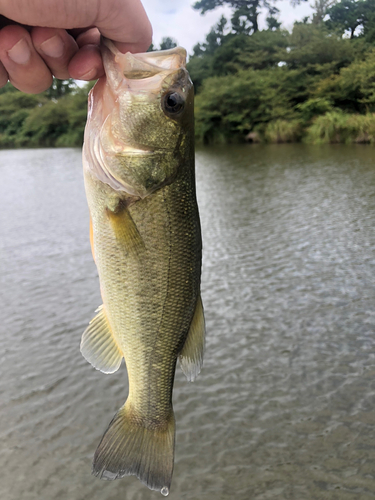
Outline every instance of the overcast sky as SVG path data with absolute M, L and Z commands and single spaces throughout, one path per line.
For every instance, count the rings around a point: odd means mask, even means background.
M 205 36 L 213 25 L 217 23 L 223 13 L 229 20 L 231 11 L 228 7 L 221 7 L 213 11 L 208 12 L 203 16 L 197 11 L 192 8 L 196 0 L 143 0 L 144 6 L 153 26 L 154 32 L 153 42 L 158 47 L 162 38 L 168 36 L 173 38 L 191 54 L 193 46 L 198 42 L 204 42 Z M 280 11 L 279 19 L 282 23 L 283 27 L 291 29 L 295 20 L 302 20 L 302 18 L 311 14 L 311 9 L 306 2 L 294 9 L 288 0 L 279 0 L 276 4 Z M 266 26 L 265 22 L 266 14 L 264 13 L 259 20 L 260 29 L 264 29 Z

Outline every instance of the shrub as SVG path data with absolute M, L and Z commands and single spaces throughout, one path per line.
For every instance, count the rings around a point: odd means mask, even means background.
M 303 131 L 302 124 L 302 120 L 295 119 L 290 121 L 279 119 L 268 123 L 265 129 L 264 136 L 266 141 L 272 143 L 278 143 L 297 142 L 301 139 Z
M 306 141 L 316 143 L 375 143 L 375 114 L 369 113 L 365 115 L 355 114 L 348 114 L 336 109 L 335 111 L 329 112 L 322 116 L 317 117 L 312 125 L 308 128 L 307 132 Z

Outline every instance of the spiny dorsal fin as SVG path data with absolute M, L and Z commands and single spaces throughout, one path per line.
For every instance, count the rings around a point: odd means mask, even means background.
M 123 355 L 114 337 L 104 310 L 102 304 L 96 311 L 98 313 L 90 322 L 82 337 L 80 349 L 83 356 L 93 367 L 107 374 L 113 373 L 119 369 Z
M 205 342 L 205 324 L 203 307 L 201 298 L 199 295 L 195 311 L 187 337 L 183 348 L 179 356 L 180 365 L 183 372 L 189 381 L 194 381 L 194 380 L 200 372 L 202 367 Z
M 145 246 L 141 236 L 130 214 L 125 202 L 120 200 L 115 212 L 108 208 L 107 209 L 107 215 L 117 240 L 127 253 L 129 253 L 137 255 Z

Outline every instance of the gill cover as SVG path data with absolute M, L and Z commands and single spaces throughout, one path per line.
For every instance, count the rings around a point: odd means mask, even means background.
M 89 100 L 88 118 L 85 131 L 84 152 L 84 168 L 89 170 L 98 180 L 107 184 L 116 191 L 135 197 L 143 198 L 163 186 L 172 182 L 176 174 L 180 158 L 178 153 L 184 146 L 184 142 L 193 129 L 193 87 L 186 69 L 186 51 L 179 47 L 165 51 L 140 54 L 122 53 L 109 41 L 104 39 L 102 45 L 102 53 L 106 76 L 100 79 L 90 93 Z

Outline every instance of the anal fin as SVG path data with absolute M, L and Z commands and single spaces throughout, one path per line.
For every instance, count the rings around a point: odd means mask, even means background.
M 95 368 L 107 374 L 116 372 L 120 367 L 123 354 L 114 337 L 102 305 L 97 310 L 98 314 L 90 321 L 89 325 L 82 336 L 80 350 L 85 359 Z
M 188 381 L 194 381 L 200 372 L 203 362 L 203 358 L 205 343 L 205 324 L 203 306 L 201 298 L 199 295 L 197 302 L 196 308 L 186 340 L 183 348 L 179 355 L 180 366 Z

